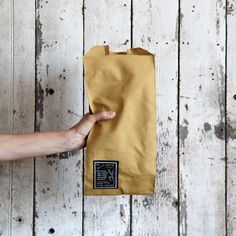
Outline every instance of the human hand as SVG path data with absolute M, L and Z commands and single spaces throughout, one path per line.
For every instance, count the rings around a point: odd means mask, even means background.
M 86 146 L 86 139 L 89 132 L 93 126 L 97 121 L 104 120 L 108 120 L 114 118 L 116 114 L 110 111 L 108 112 L 102 112 L 94 114 L 85 114 L 83 118 L 74 126 L 68 130 L 58 131 L 41 132 L 21 134 L 0 134 L 0 161 L 5 161 L 21 159 L 29 157 L 38 156 L 49 155 L 62 152 L 78 150 Z
M 86 142 L 87 136 L 89 133 L 94 124 L 98 121 L 103 120 L 107 120 L 111 119 L 115 117 L 116 113 L 112 111 L 103 111 L 105 112 L 101 112 L 93 114 L 86 113 L 80 121 L 74 126 L 68 130 L 69 138 L 69 147 L 70 151 L 77 150 L 85 147 L 86 146 Z

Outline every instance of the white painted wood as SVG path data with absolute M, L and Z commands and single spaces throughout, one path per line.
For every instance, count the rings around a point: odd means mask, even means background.
M 12 97 L 13 85 L 13 69 L 12 62 L 13 64 L 12 45 L 12 19 L 13 15 L 12 8 L 12 1 L 0 1 L 0 16 L 1 14 L 0 27 L 1 31 L 0 32 L 0 98 L 1 96 L 0 105 L 0 112 L 1 116 L 0 121 L 0 132 L 11 132 L 12 127 L 13 95 Z M 0 162 L 0 236 L 8 236 L 10 233 L 11 201 L 10 199 L 11 169 L 11 164 L 8 162 Z
M 236 24 L 235 1 L 232 0 L 228 2 L 227 13 L 228 11 L 227 20 L 227 29 L 228 27 L 227 38 L 227 91 L 227 136 L 228 140 L 227 149 L 227 156 L 228 160 L 227 165 L 227 216 L 228 235 L 232 236 L 236 235 L 236 181 L 235 183 L 236 175 L 236 135 L 235 131 L 236 127 L 236 109 L 235 111 L 236 103 L 236 83 L 235 79 L 236 75 L 236 68 L 235 64 L 236 58 L 236 44 L 235 46 L 236 38 Z
M 101 45 L 105 44 L 109 45 L 111 51 L 121 51 L 130 48 L 130 36 L 131 32 L 130 11 L 130 1 L 107 1 L 97 0 L 99 1 L 86 0 L 85 3 L 85 52 L 89 51 L 89 48 L 95 45 Z M 130 198 L 127 196 L 85 196 L 84 201 L 84 235 L 95 235 L 93 236 L 102 235 L 108 236 L 117 235 L 130 235 L 130 215 L 129 202 Z M 86 113 L 88 110 L 88 106 L 87 95 L 85 100 L 84 107 Z
M 0 41 L 0 76 L 1 86 L 0 90 L 1 102 L 0 106 L 1 116 L 1 120 L 0 131 L 10 133 L 32 132 L 34 129 L 34 41 L 34 3 L 27 3 L 23 0 L 15 2 L 11 1 L 0 2 L 0 6 L 1 16 L 4 16 L 0 26 L 1 30 Z M 32 235 L 32 229 L 33 195 L 33 160 L 26 160 L 24 161 L 0 163 L 0 184 L 1 188 L 0 201 L 0 235 Z M 22 29 L 22 24 L 25 27 Z
M 33 160 L 0 163 L 0 236 L 19 235 L 19 236 L 32 235 L 33 229 L 38 236 L 51 234 L 60 236 L 77 235 L 178 235 L 178 229 L 178 186 L 177 137 L 176 130 L 177 126 L 178 28 L 178 1 L 170 0 L 161 2 L 152 0 L 132 1 L 133 7 L 131 12 L 131 1 L 99 1 L 85 0 L 83 9 L 83 1 L 69 0 L 56 1 L 36 0 L 37 85 L 36 98 L 36 129 L 40 131 L 64 129 L 74 125 L 83 116 L 83 99 L 85 112 L 89 111 L 86 93 L 83 98 L 82 55 L 93 45 L 108 44 L 113 51 L 121 51 L 131 47 L 131 13 L 133 13 L 133 46 L 145 48 L 157 54 L 157 94 L 158 150 L 156 195 L 152 196 L 133 196 L 130 207 L 130 196 L 83 196 L 83 152 L 64 154 L 36 159 L 35 185 L 36 194 L 34 199 L 33 192 Z M 228 35 L 227 124 L 228 154 L 227 186 L 225 186 L 225 139 L 224 135 L 225 115 L 225 21 L 225 1 L 213 0 L 197 2 L 190 0 L 181 0 L 180 78 L 179 143 L 179 168 L 180 200 L 179 225 L 180 235 L 226 235 L 225 225 L 230 236 L 236 235 L 235 159 L 236 139 L 235 130 L 235 106 L 236 102 L 235 65 L 236 56 L 235 41 L 235 0 L 229 0 L 227 21 Z M 34 124 L 34 57 L 35 37 L 34 1 L 30 2 L 25 0 L 14 1 L 0 0 L 0 132 L 32 132 Z M 227 192 L 227 213 L 225 207 L 225 187 Z M 33 202 L 35 206 L 35 218 L 33 223 Z M 83 45 L 83 22 L 85 27 Z M 226 223 L 225 212 L 228 218 Z
M 35 73 L 35 28 L 34 18 L 35 20 L 35 6 L 34 2 L 29 2 L 26 0 L 22 0 L 18 1 L 14 1 L 14 18 L 13 22 L 14 28 L 13 27 L 14 39 L 13 47 L 14 55 L 14 88 L 12 91 L 14 105 L 13 112 L 13 132 L 15 133 L 34 132 L 34 122 L 35 90 L 35 83 L 34 79 Z M 12 199 L 11 205 L 12 209 L 11 222 L 11 235 L 23 236 L 32 234 L 33 212 L 33 187 L 34 183 L 33 178 L 33 173 L 34 169 L 33 164 L 33 158 L 25 160 L 13 162 L 12 173 L 11 193 Z
M 153 196 L 133 196 L 133 212 L 132 217 L 133 235 L 177 235 L 178 231 L 178 209 L 176 203 L 178 198 L 177 185 L 178 176 L 177 155 L 177 138 L 176 134 L 177 128 L 177 90 L 178 68 L 178 1 L 171 0 L 165 1 L 159 1 L 149 0 L 141 1 L 135 0 L 133 3 L 133 47 L 143 47 L 156 54 L 156 65 L 157 119 L 158 124 L 157 135 L 158 139 L 157 152 L 157 168 L 156 191 Z
M 225 235 L 225 190 L 224 186 L 225 178 L 225 164 L 224 159 L 225 153 L 225 143 L 222 129 L 218 126 L 224 119 L 225 112 L 224 108 L 225 44 L 225 22 L 224 18 L 225 6 L 224 1 L 218 0 L 201 1 L 183 0 L 181 3 L 181 14 L 180 71 L 180 121 L 179 128 L 180 134 L 179 138 L 180 144 L 180 235 Z
M 83 32 L 82 7 L 82 1 L 73 0 L 53 1 L 45 1 L 37 0 L 36 8 L 37 30 L 37 102 L 36 112 L 37 114 L 37 124 L 36 128 L 41 131 L 46 130 L 57 130 L 69 128 L 81 119 L 83 111 L 83 82 L 82 78 Z M 71 235 L 82 235 L 82 201 L 83 197 L 82 192 L 82 151 L 72 153 L 66 153 L 49 157 L 38 158 L 36 162 L 36 189 L 35 202 L 36 206 L 35 229 L 36 235 L 46 235 L 51 234 L 59 236 Z

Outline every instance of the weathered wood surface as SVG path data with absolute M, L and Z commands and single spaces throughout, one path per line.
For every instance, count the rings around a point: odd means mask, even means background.
M 0 0 L 0 132 L 12 132 L 16 133 L 36 131 L 66 129 L 76 123 L 88 109 L 88 104 L 83 76 L 82 55 L 93 45 L 109 44 L 112 51 L 120 51 L 132 47 L 143 47 L 156 54 L 157 88 L 157 133 L 158 137 L 157 154 L 157 174 L 156 192 L 154 196 L 109 196 L 95 197 L 83 195 L 83 165 L 87 152 L 66 153 L 22 161 L 0 163 L 0 236 L 11 235 L 33 235 L 44 236 L 49 234 L 61 236 L 90 235 L 135 235 L 158 235 L 162 236 L 177 235 L 220 235 L 236 235 L 235 138 L 236 70 L 235 64 L 236 56 L 235 39 L 236 19 L 234 1 L 211 0 L 198 2 L 191 0 L 169 0 L 165 1 L 143 0 L 118 1 L 66 0 L 38 0 L 31 2 L 24 0 Z
M 0 85 L 1 101 L 0 105 L 1 115 L 1 127 L 0 125 L 1 132 L 11 132 L 12 128 L 12 110 L 13 112 L 12 103 L 13 80 L 12 69 L 12 39 L 12 29 L 11 21 L 12 23 L 11 2 L 6 0 L 5 2 L 1 2 L 0 6 L 1 18 L 0 25 L 1 29 L 6 29 L 3 31 L 1 31 L 0 44 L 0 66 L 1 74 L 0 79 L 1 87 Z M 11 179 L 10 181 L 11 169 L 11 163 L 1 163 L 0 166 L 0 229 L 0 235 L 10 235 L 10 218 L 9 218 L 11 210 L 10 191 L 10 187 Z
M 1 127 L 0 125 L 1 132 L 12 132 L 12 115 L 13 107 L 12 103 L 13 83 L 12 60 L 13 57 L 12 52 L 12 27 L 11 23 L 12 21 L 11 2 L 6 0 L 5 2 L 1 2 L 0 6 L 1 18 L 0 25 L 1 29 L 6 29 L 3 31 L 1 31 L 0 44 L 0 66 L 1 74 L 0 79 L 1 87 L 0 85 L 1 101 L 0 105 L 1 115 Z M 10 197 L 11 177 L 11 163 L 7 162 L 8 163 L 1 163 L 0 166 L 0 229 L 0 235 L 10 235 L 10 222 L 11 202 Z
M 133 3 L 133 47 L 141 46 L 156 54 L 156 75 L 157 81 L 156 85 L 157 97 L 157 133 L 158 137 L 157 154 L 157 165 L 156 192 L 154 196 L 134 196 L 132 204 L 132 226 L 133 235 L 177 235 L 178 231 L 178 209 L 177 205 L 178 193 L 177 185 L 178 181 L 177 136 L 176 137 L 177 127 L 177 96 L 178 66 L 178 2 L 174 0 L 162 1 L 149 1 L 151 0 L 141 1 L 135 0 Z M 167 11 L 168 13 L 168 22 L 167 19 Z
M 131 46 L 131 25 L 130 18 L 131 14 L 130 9 L 130 2 L 114 1 L 106 1 L 100 0 L 96 1 L 90 0 L 86 0 L 84 8 L 85 25 L 84 26 L 84 40 L 85 52 L 94 45 L 101 45 L 106 44 L 110 45 L 110 50 L 115 51 L 122 51 Z M 84 235 L 107 235 L 111 236 L 116 235 L 130 235 L 130 197 L 126 195 L 127 196 L 85 196 L 84 203 Z M 85 95 L 84 110 L 88 112 L 89 105 Z
M 225 139 L 223 134 L 225 121 L 225 23 L 224 19 L 225 9 L 225 3 L 220 0 L 216 1 L 212 0 L 199 2 L 189 1 L 181 1 L 180 50 L 180 83 L 179 132 L 180 180 L 180 235 L 225 235 Z
M 66 129 L 72 126 L 82 117 L 83 107 L 82 65 L 83 39 L 82 1 L 46 1 L 36 0 L 36 35 L 37 39 L 36 62 L 36 127 L 37 131 Z M 82 211 L 83 207 L 82 176 L 82 151 L 73 153 L 64 153 L 47 157 L 37 158 L 35 166 L 35 234 L 40 235 L 54 234 L 57 235 L 82 235 Z
M 227 185 L 226 189 L 227 193 L 227 214 L 228 218 L 227 225 L 227 232 L 229 236 L 232 236 L 236 235 L 236 164 L 236 127 L 236 73 L 236 68 L 235 64 L 236 60 L 236 22 L 235 1 L 232 0 L 228 2 L 227 11 L 227 58 L 227 82 L 226 86 L 227 90 L 227 110 L 226 108 L 227 115 L 226 128 L 227 126 L 226 135 L 227 141 L 228 141 L 226 150 L 228 159 L 227 164 Z
M 1 30 L 0 37 L 0 98 L 1 96 L 0 109 L 1 113 L 0 118 L 0 131 L 18 133 L 34 131 L 34 90 L 35 86 L 34 79 L 34 51 L 35 47 L 34 14 L 34 3 L 24 0 L 20 1 L 0 1 L 0 13 L 1 17 L 0 26 Z M 11 235 L 32 235 L 33 211 L 33 159 L 30 160 L 18 161 L 12 162 L 0 163 L 0 236 Z

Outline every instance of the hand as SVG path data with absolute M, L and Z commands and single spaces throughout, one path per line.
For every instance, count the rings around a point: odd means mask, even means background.
M 70 151 L 77 150 L 85 147 L 86 145 L 87 136 L 89 133 L 94 124 L 98 121 L 103 120 L 107 120 L 111 119 L 115 117 L 116 113 L 112 111 L 106 111 L 102 112 L 93 114 L 86 113 L 83 117 L 79 122 L 79 123 L 74 126 L 68 130 L 69 134 L 69 146 Z
M 85 114 L 78 124 L 68 130 L 43 132 L 30 133 L 22 134 L 0 134 L 0 161 L 5 161 L 21 159 L 29 157 L 38 156 L 48 155 L 61 152 L 72 151 L 77 150 L 86 146 L 86 139 L 89 132 L 93 126 L 97 121 L 104 120 L 112 119 L 116 115 L 115 112 L 108 111 L 110 112 L 102 112 L 94 114 Z

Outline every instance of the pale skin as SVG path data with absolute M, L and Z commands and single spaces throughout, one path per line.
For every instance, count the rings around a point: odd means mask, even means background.
M 76 125 L 71 128 L 67 130 L 46 132 L 41 132 L 21 134 L 0 134 L 0 161 L 5 161 L 18 160 L 26 158 L 34 157 L 69 151 L 73 151 L 81 149 L 86 146 L 86 139 L 89 132 L 96 122 L 109 120 L 115 117 L 116 113 L 112 111 L 106 111 L 98 113 L 92 114 L 87 113 Z

